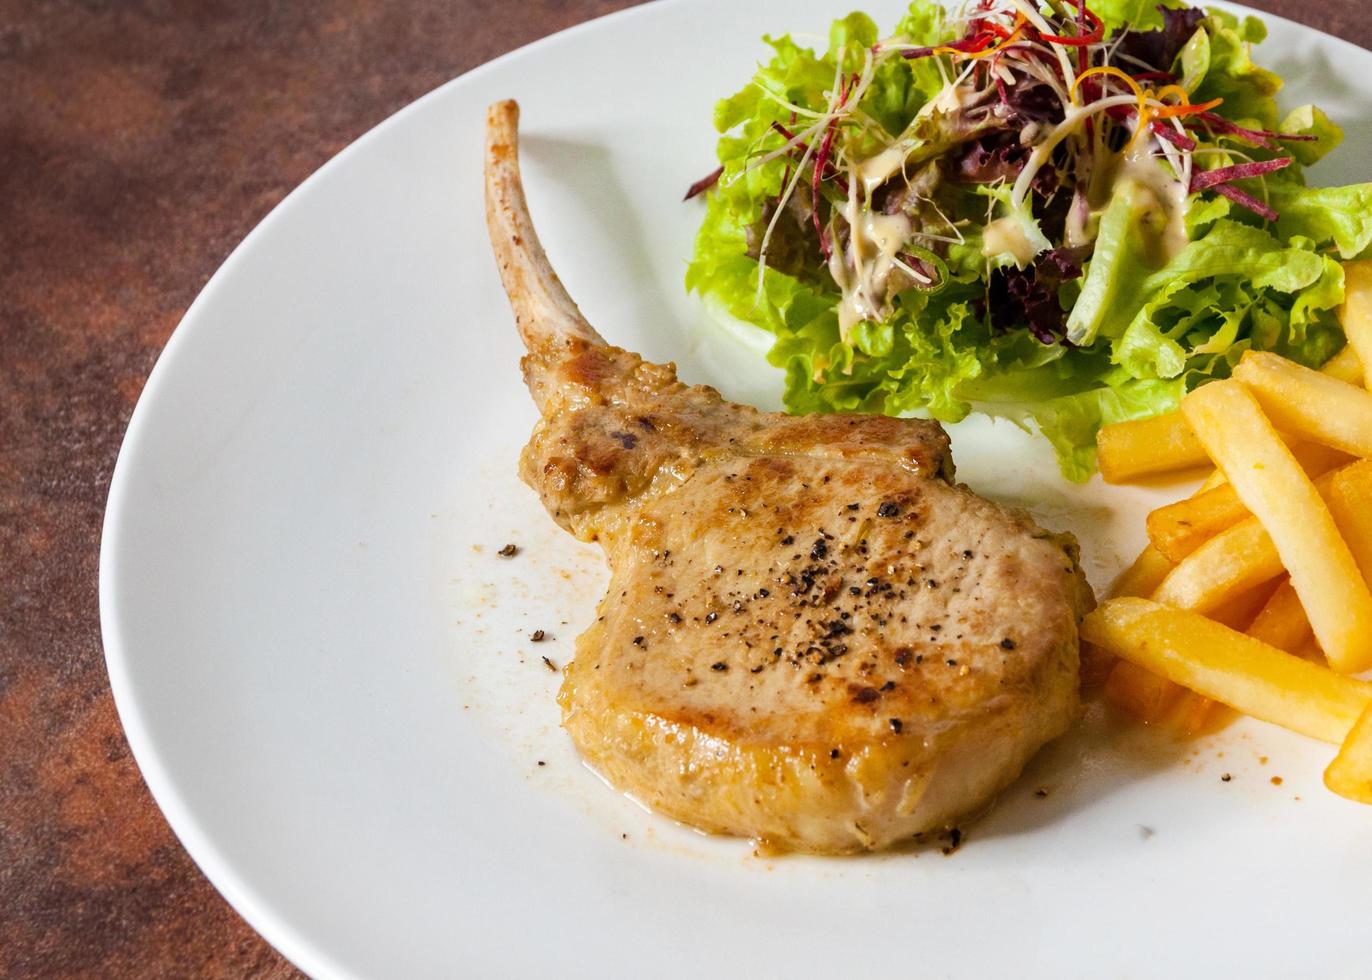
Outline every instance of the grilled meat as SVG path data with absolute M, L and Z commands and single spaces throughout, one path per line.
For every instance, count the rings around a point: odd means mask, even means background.
M 656 809 L 705 830 L 760 838 L 777 846 L 827 853 L 869 850 L 950 826 L 984 806 L 1044 743 L 1060 735 L 1078 715 L 1078 620 L 1093 603 L 1073 541 L 955 484 L 947 436 L 936 422 L 861 415 L 791 417 L 730 403 L 711 388 L 684 385 L 674 370 L 606 343 L 583 317 L 547 262 L 528 215 L 517 162 L 517 105 L 503 101 L 489 110 L 486 166 L 488 230 L 527 353 L 523 375 L 543 416 L 521 458 L 521 474 L 560 525 L 581 539 L 601 543 L 613 572 L 594 624 L 579 638 L 559 696 L 567 730 L 584 757 L 613 784 Z

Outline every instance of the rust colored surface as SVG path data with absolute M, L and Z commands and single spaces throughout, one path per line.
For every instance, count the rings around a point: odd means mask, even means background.
M 630 4 L 633 0 L 407 0 L 184 2 L 176 0 L 0 0 L 0 817 L 0 977 L 284 977 L 298 974 L 227 907 L 183 852 L 153 803 L 131 758 L 110 695 L 100 646 L 96 585 L 99 534 L 109 477 L 127 420 L 157 353 L 191 300 L 229 251 L 287 192 L 351 140 L 416 97 L 457 74 L 547 33 Z M 1256 5 L 1372 46 L 1372 23 L 1359 0 L 1267 0 Z M 779 27 L 785 27 L 785 4 L 777 2 Z

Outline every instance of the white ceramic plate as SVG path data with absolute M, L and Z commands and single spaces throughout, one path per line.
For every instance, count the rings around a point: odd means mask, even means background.
M 102 618 L 111 680 L 130 742 L 149 785 L 189 852 L 237 909 L 290 959 L 315 976 L 988 976 L 1364 975 L 1367 882 L 1372 881 L 1372 818 L 1319 786 L 1330 748 L 1251 723 L 1181 745 L 1115 730 L 1099 719 L 1045 753 L 952 858 L 933 852 L 844 860 L 755 858 L 744 841 L 706 838 L 641 810 L 583 769 L 557 725 L 556 678 L 539 657 L 565 662 L 606 578 L 598 554 L 557 531 L 514 471 L 535 414 L 519 379 L 517 339 L 485 240 L 479 171 L 484 106 L 512 95 L 524 104 L 524 167 L 534 214 L 553 259 L 588 316 L 612 341 L 679 364 L 684 377 L 759 404 L 776 405 L 780 381 L 745 344 L 711 327 L 681 282 L 700 208 L 678 203 L 683 189 L 712 165 L 711 102 L 749 76 L 765 31 L 821 32 L 847 5 L 680 0 L 629 11 L 530 46 L 447 85 L 366 135 L 292 194 L 233 254 L 189 311 L 156 367 L 128 431 L 111 488 L 101 565 Z M 1011 428 L 973 421 L 953 428 L 960 477 L 992 496 L 1027 504 L 1044 524 L 1079 534 L 1094 583 L 1101 587 L 1141 542 L 1143 509 L 1169 491 L 1067 486 L 1042 445 Z M 1372 54 L 1275 19 L 1261 58 L 1292 82 L 1291 105 L 1315 97 L 1349 130 L 1348 144 L 1315 174 L 1325 182 L 1356 180 L 1372 145 Z M 881 23 L 893 23 L 898 3 L 872 2 Z M 495 554 L 508 541 L 523 549 L 512 561 Z M 540 627 L 554 638 L 535 647 L 527 634 Z

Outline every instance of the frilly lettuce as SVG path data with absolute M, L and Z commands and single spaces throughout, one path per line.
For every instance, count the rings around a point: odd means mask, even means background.
M 1337 126 L 1315 107 L 1300 107 L 1281 119 L 1275 99 L 1281 79 L 1252 61 L 1251 46 L 1266 34 L 1260 21 L 1213 10 L 1177 61 L 1196 100 L 1224 98 L 1225 118 L 1244 126 L 1317 135 L 1319 141 L 1293 144 L 1297 164 L 1267 176 L 1265 191 L 1281 220 L 1270 225 L 1219 196 L 1191 196 L 1185 218 L 1189 243 L 1161 266 L 1148 253 L 1138 227 L 1146 217 L 1125 190 L 1106 207 L 1085 277 L 1059 290 L 1074 345 L 1040 343 L 1027 330 L 995 331 L 985 312 L 987 266 L 979 227 L 964 228 L 963 243 L 947 248 L 947 284 L 938 292 L 900 292 L 891 317 L 862 323 L 842 337 L 836 312 L 838 292 L 817 261 L 812 271 L 765 269 L 759 291 L 757 262 L 749 256 L 749 230 L 780 191 L 785 162 L 748 169 L 760 140 L 775 122 L 789 121 L 779 100 L 816 104 L 833 83 L 838 57 L 848 72 L 861 70 L 862 55 L 879 37 L 876 24 L 858 12 L 834 23 L 827 52 L 816 54 L 785 37 L 764 39 L 774 53 L 749 85 L 719 103 L 714 114 L 725 177 L 711 193 L 685 283 L 725 313 L 769 331 L 775 339 L 767 359 L 785 371 L 787 408 L 796 412 L 860 411 L 924 415 L 955 422 L 975 409 L 1036 426 L 1051 441 L 1066 477 L 1084 481 L 1095 469 L 1095 434 L 1101 425 L 1173 409 L 1187 390 L 1211 378 L 1226 376 L 1245 349 L 1275 350 L 1311 366 L 1323 362 L 1345 343 L 1335 312 L 1344 298 L 1341 260 L 1361 256 L 1372 246 L 1372 184 L 1318 189 L 1306 188 L 1301 165 L 1313 163 L 1342 139 Z M 884 61 L 860 108 L 893 138 L 944 85 L 933 59 Z M 948 38 L 938 6 L 916 2 L 894 32 L 915 44 L 933 44 Z M 1095 0 L 1091 6 L 1113 28 L 1130 19 L 1141 30 L 1161 24 L 1155 0 Z M 992 210 L 1008 200 L 1002 188 L 982 186 L 966 192 L 984 194 Z

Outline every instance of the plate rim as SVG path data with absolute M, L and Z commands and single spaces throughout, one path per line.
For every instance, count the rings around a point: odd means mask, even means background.
M 228 277 L 261 236 L 266 235 L 309 187 L 427 104 L 449 90 L 502 68 L 506 62 L 547 47 L 574 42 L 580 34 L 601 29 L 606 23 L 653 15 L 664 8 L 690 5 L 696 0 L 652 0 L 585 20 L 517 47 L 447 80 L 409 102 L 356 137 L 285 194 L 226 255 L 182 315 L 157 356 L 130 415 L 112 468 L 101 527 L 98 558 L 97 593 L 101 641 L 112 695 L 126 741 L 145 785 L 177 840 L 206 879 L 242 919 L 288 961 L 312 977 L 359 977 L 277 911 L 252 883 L 245 880 L 214 839 L 196 820 L 149 727 L 123 636 L 122 613 L 118 606 L 115 567 L 125 533 L 121 520 L 129 498 L 129 473 L 137 463 L 146 425 L 186 337 L 202 328 L 196 324 L 202 309 L 212 303 Z M 1231 0 L 1210 0 L 1203 5 L 1261 18 L 1265 22 L 1363 52 L 1370 50 L 1323 30 Z
M 97 576 L 97 598 L 102 648 L 114 703 L 127 743 L 145 785 L 172 832 L 194 864 L 232 909 L 282 956 L 311 977 L 356 977 L 355 973 L 281 917 L 222 853 L 219 846 L 194 817 L 150 730 L 123 639 L 122 617 L 116 601 L 116 566 L 124 531 L 121 523 L 128 496 L 129 473 L 136 464 L 145 426 L 185 338 L 198 330 L 197 318 L 255 242 L 269 231 L 308 188 L 409 116 L 453 87 L 500 69 L 506 62 L 543 48 L 573 41 L 581 33 L 599 29 L 604 22 L 630 19 L 664 7 L 688 4 L 693 0 L 650 0 L 569 26 L 513 49 L 442 82 L 370 127 L 325 161 L 277 202 L 226 255 L 183 313 L 156 358 L 129 417 L 111 473 L 101 526 Z

